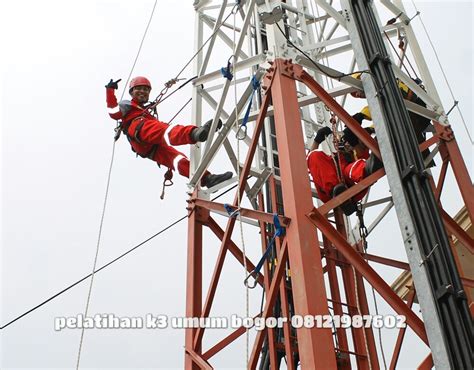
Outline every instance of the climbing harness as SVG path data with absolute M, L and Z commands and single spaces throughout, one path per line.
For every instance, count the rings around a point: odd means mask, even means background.
M 247 125 L 255 93 L 260 86 L 260 82 L 257 78 L 255 74 L 251 79 L 252 87 L 252 93 L 250 97 L 249 103 L 246 110 L 243 120 L 237 132 L 236 133 L 236 138 L 239 140 L 244 140 L 247 135 Z
M 251 289 L 255 288 L 257 284 L 261 269 L 268 256 L 274 245 L 276 238 L 281 236 L 284 234 L 285 230 L 281 225 L 277 214 L 273 214 L 273 222 L 275 230 L 273 236 L 264 253 L 256 266 L 252 272 L 245 278 L 244 282 L 245 286 Z M 253 276 L 254 280 L 252 284 L 249 280 Z
M 124 122 L 120 125 L 121 129 L 124 133 L 130 143 L 135 142 L 140 144 L 144 144 L 140 139 L 140 131 L 145 123 L 145 119 L 142 115 L 130 121 Z M 136 156 L 139 156 L 143 158 L 153 159 L 159 146 L 158 144 L 150 144 L 149 148 L 145 153 L 138 152 L 131 146 L 132 151 L 136 152 Z M 133 135 L 128 132 L 130 126 L 135 120 L 140 120 L 140 121 L 135 128 Z M 158 165 L 160 168 L 159 164 Z
M 173 181 L 172 180 L 173 176 L 173 172 L 171 168 L 168 168 L 167 172 L 164 175 L 163 185 L 162 192 L 160 196 L 160 199 L 163 200 L 165 195 L 165 188 L 173 185 Z

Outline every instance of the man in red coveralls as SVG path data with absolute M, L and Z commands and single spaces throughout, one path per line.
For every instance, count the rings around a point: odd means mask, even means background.
M 132 97 L 131 101 L 123 100 L 118 103 L 115 94 L 120 80 L 115 81 L 111 80 L 106 86 L 106 97 L 109 114 L 112 119 L 122 121 L 121 126 L 122 132 L 127 136 L 133 151 L 142 157 L 150 159 L 173 170 L 177 169 L 182 176 L 189 177 L 190 162 L 186 156 L 172 146 L 176 145 L 193 144 L 206 141 L 209 133 L 212 120 L 200 127 L 192 125 L 182 126 L 184 125 L 167 124 L 158 120 L 146 110 L 146 106 L 148 102 L 151 89 L 151 83 L 147 78 L 139 76 L 134 78 L 130 81 L 129 92 Z M 227 172 L 220 174 L 211 174 L 206 171 L 201 181 L 201 186 L 209 188 L 231 178 L 233 173 Z
M 326 202 L 335 197 L 377 170 L 382 167 L 381 161 L 371 153 L 370 155 L 367 148 L 360 142 L 354 143 L 350 137 L 349 131 L 345 130 L 345 134 L 342 138 L 338 151 L 338 155 L 328 155 L 322 151 L 318 151 L 319 146 L 328 136 L 332 134 L 332 130 L 328 127 L 324 127 L 319 129 L 314 140 L 311 150 L 307 157 L 307 163 L 320 200 Z M 343 204 L 341 208 L 346 215 L 354 213 L 357 209 L 356 203 L 362 199 L 367 192 L 365 189 Z M 374 133 L 373 129 L 365 128 L 370 134 Z M 340 171 L 340 175 L 338 177 L 338 167 Z M 349 143 L 350 140 L 354 146 Z

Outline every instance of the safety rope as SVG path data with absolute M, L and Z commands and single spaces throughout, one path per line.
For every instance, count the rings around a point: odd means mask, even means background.
M 404 67 L 408 75 L 412 80 L 413 78 L 410 72 L 406 66 L 401 56 L 396 49 L 391 40 L 390 37 L 386 31 L 384 31 L 384 35 L 385 35 L 387 40 L 392 48 L 395 54 L 398 58 L 400 61 L 402 67 Z M 409 56 L 406 56 L 404 47 L 405 45 L 404 41 L 400 38 L 401 36 L 399 38 L 399 45 L 398 45 L 402 52 L 405 56 L 405 58 L 410 66 L 413 72 L 416 77 L 414 78 L 419 78 L 408 57 Z
M 47 299 L 21 314 L 0 327 L 0 331 L 11 325 L 17 321 L 28 315 L 76 286 L 87 279 L 93 275 L 90 273 L 53 295 Z M 173 222 L 167 226 L 133 247 L 129 249 L 125 252 L 100 267 L 93 272 L 98 273 L 123 258 L 137 249 L 168 230 L 180 222 L 184 220 L 190 216 L 186 215 Z M 235 184 L 217 196 L 211 199 L 212 202 L 223 196 L 238 186 L 239 185 Z
M 233 55 L 228 61 L 227 65 L 228 70 L 230 68 L 230 61 L 233 56 L 234 67 L 237 61 L 236 38 L 236 11 L 240 5 L 240 1 L 232 8 L 233 20 Z M 240 157 L 240 140 L 237 140 L 237 158 L 236 169 L 238 181 L 237 202 L 238 211 L 241 207 L 241 199 L 240 195 L 242 184 L 241 180 Z M 243 223 L 241 214 L 239 211 L 236 216 L 238 217 L 241 242 L 242 246 L 243 261 L 244 277 L 247 273 L 247 263 L 246 248 L 243 229 Z M 234 112 L 235 120 L 234 124 L 238 127 L 238 117 L 237 86 L 237 77 L 235 77 L 234 86 Z M 245 343 L 246 341 L 245 360 L 246 368 L 249 368 L 248 359 L 249 361 L 249 343 L 250 339 L 249 334 L 249 328 L 246 327 L 246 336 Z M 245 290 L 245 317 L 247 318 L 250 316 L 249 311 L 250 302 L 249 293 L 249 289 L 246 285 Z M 228 79 L 233 77 L 229 70 L 226 72 L 227 76 L 223 73 L 224 77 Z M 236 71 L 233 72 L 236 76 Z
M 341 78 L 345 77 L 350 76 L 355 73 L 364 73 L 371 74 L 371 70 L 363 70 L 347 73 L 341 73 L 337 75 L 333 75 L 329 73 L 323 69 L 304 51 L 294 44 L 284 32 L 281 28 L 277 22 L 276 25 L 279 30 L 283 36 L 284 36 L 288 43 L 302 54 L 324 75 L 334 79 L 341 80 Z
M 164 87 L 159 94 L 152 102 L 152 103 L 148 108 L 148 110 L 155 109 L 157 105 L 164 101 L 190 82 L 196 79 L 199 76 L 195 76 L 189 79 L 179 78 L 182 73 L 188 66 L 199 54 L 208 42 L 209 42 L 225 23 L 229 17 L 233 14 L 235 15 L 235 10 L 240 6 L 240 2 L 238 0 L 230 12 L 214 31 L 194 54 L 182 68 L 175 77 L 166 82 Z M 168 91 L 173 85 L 182 80 L 186 80 L 183 84 L 172 92 L 167 96 L 166 95 Z
M 116 141 L 114 137 L 112 148 L 112 152 L 109 167 L 106 187 L 99 229 L 93 266 L 91 275 L 91 279 L 88 292 L 84 314 L 84 318 L 87 317 L 89 308 L 92 290 L 99 252 L 103 225 L 106 209 L 113 165 L 115 152 Z M 121 95 L 121 101 L 125 92 L 125 91 L 138 59 L 147 33 L 152 20 L 157 3 L 157 0 L 155 0 L 149 19 L 142 38 L 134 61 Z M 81 331 L 80 341 L 78 351 L 76 365 L 76 370 L 79 370 L 81 356 L 84 337 L 84 326 Z
M 474 144 L 474 142 L 472 138 L 459 105 L 457 104 L 458 100 L 455 97 L 452 89 L 445 72 L 440 60 L 436 49 L 426 28 L 422 19 L 421 14 L 417 8 L 413 0 L 411 0 L 412 3 L 419 16 L 420 21 L 425 33 L 432 48 L 439 66 L 441 70 L 442 74 L 450 92 L 452 98 L 455 106 L 456 106 L 467 134 L 471 143 Z

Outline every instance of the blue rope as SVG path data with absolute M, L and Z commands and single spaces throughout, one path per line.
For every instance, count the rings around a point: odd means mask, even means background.
M 247 277 L 243 283 L 252 289 L 256 286 L 258 277 L 261 269 L 268 256 L 274 245 L 276 238 L 281 236 L 284 234 L 285 230 L 281 225 L 277 214 L 273 214 L 273 221 L 275 229 L 274 234 L 267 248 L 258 263 L 254 269 Z M 248 279 L 252 276 L 254 276 L 255 280 L 253 285 L 248 285 Z

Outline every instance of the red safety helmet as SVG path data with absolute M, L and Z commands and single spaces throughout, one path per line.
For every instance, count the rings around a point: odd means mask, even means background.
M 147 86 L 151 89 L 152 88 L 151 85 L 150 81 L 145 77 L 141 76 L 136 76 L 138 77 L 134 77 L 130 82 L 129 89 L 129 93 L 131 93 L 132 89 L 137 86 Z

